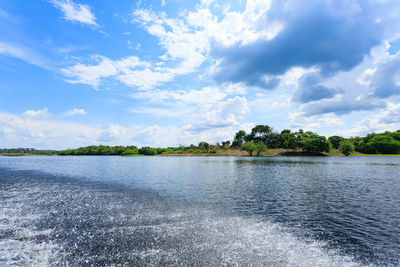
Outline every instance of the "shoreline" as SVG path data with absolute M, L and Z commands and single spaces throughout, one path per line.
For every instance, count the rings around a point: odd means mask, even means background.
M 327 153 L 318 153 L 297 152 L 287 151 L 284 149 L 270 149 L 266 152 L 262 152 L 259 156 L 255 155 L 250 156 L 247 152 L 239 150 L 233 149 L 229 149 L 227 150 L 219 150 L 215 153 L 171 153 L 167 154 L 147 155 L 138 154 L 132 155 L 122 156 L 125 157 L 141 157 L 145 156 L 176 157 L 223 157 L 221 156 L 230 157 L 314 157 L 318 156 L 323 157 L 346 157 L 336 150 L 332 150 L 331 152 Z M 49 154 L 16 153 L 0 153 L 0 156 L 12 157 L 29 156 L 61 156 L 63 155 Z M 351 157 L 400 157 L 400 154 L 365 154 L 356 152 L 348 156 Z M 70 156 L 116 156 L 120 157 L 122 155 L 67 155 Z

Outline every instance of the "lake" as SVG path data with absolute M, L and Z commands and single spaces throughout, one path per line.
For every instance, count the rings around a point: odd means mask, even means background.
M 0 157 L 0 265 L 115 265 L 248 266 L 400 266 L 400 157 L 157 157 L 69 156 L 25 156 L 21 157 Z

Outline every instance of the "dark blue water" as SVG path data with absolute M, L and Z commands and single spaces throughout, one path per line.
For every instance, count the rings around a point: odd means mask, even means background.
M 0 264 L 35 265 L 151 265 L 304 266 L 357 266 L 362 265 L 385 266 L 400 266 L 400 157 L 290 157 L 264 158 L 217 157 L 0 157 Z

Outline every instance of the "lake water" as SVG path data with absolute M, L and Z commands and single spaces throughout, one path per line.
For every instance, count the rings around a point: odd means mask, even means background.
M 400 157 L 204 157 L 65 157 L 30 157 L 0 157 L 0 265 L 111 265 L 252 266 L 400 266 Z

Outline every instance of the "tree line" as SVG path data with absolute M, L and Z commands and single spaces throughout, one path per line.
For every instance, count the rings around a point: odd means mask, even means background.
M 357 137 L 345 138 L 337 135 L 327 138 L 316 133 L 302 130 L 294 131 L 287 129 L 278 132 L 268 125 L 256 125 L 248 134 L 243 130 L 238 131 L 234 136 L 232 141 L 228 140 L 220 143 L 212 144 L 203 141 L 196 145 L 160 148 L 151 147 L 147 146 L 139 148 L 135 146 L 108 146 L 104 145 L 81 147 L 74 149 L 68 149 L 59 151 L 53 150 L 37 150 L 30 148 L 6 149 L 0 149 L 0 154 L 13 153 L 36 154 L 59 155 L 120 155 L 124 156 L 145 155 L 174 154 L 202 154 L 206 153 L 213 154 L 219 150 L 238 149 L 248 152 L 250 156 L 255 155 L 259 155 L 269 149 L 273 149 L 278 148 L 286 150 L 286 154 L 317 155 L 330 152 L 333 149 L 338 150 L 345 155 L 349 155 L 355 151 L 367 154 L 400 154 L 400 130 L 393 132 L 387 131 L 383 133 L 371 133 L 364 137 Z
M 267 125 L 258 125 L 253 128 L 249 134 L 241 130 L 236 133 L 232 142 L 231 147 L 239 148 L 248 151 L 251 156 L 255 150 L 259 155 L 260 151 L 266 151 L 264 145 L 268 148 L 282 148 L 296 153 L 297 152 L 313 154 L 317 154 L 325 152 L 330 152 L 331 148 L 339 150 L 342 153 L 347 156 L 355 151 L 367 154 L 400 154 L 400 130 L 393 132 L 387 131 L 383 133 L 371 133 L 364 137 L 357 137 L 345 138 L 337 135 L 327 138 L 316 133 L 308 131 L 300 130 L 293 132 L 290 130 L 286 129 L 278 133 L 274 129 Z M 224 144 L 229 143 L 227 140 Z

